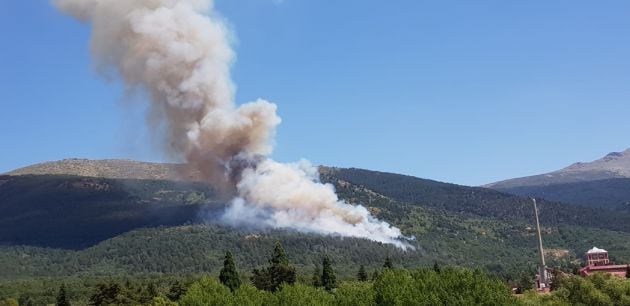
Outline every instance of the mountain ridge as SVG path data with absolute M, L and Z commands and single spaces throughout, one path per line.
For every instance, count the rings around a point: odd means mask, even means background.
M 189 168 L 185 164 L 171 163 L 163 163 L 139 161 L 128 159 L 97 159 L 70 158 L 60 160 L 43 162 L 15 169 L 5 173 L 3 175 L 15 176 L 30 175 L 69 175 L 87 177 L 107 178 L 114 179 L 138 179 L 161 180 L 179 180 L 200 181 L 200 176 L 199 172 Z
M 562 169 L 543 174 L 500 181 L 483 186 L 495 190 L 520 196 L 543 198 L 548 200 L 576 204 L 589 207 L 603 208 L 630 211 L 630 149 L 619 152 L 611 152 L 596 160 L 589 162 L 578 162 Z
M 535 186 L 582 182 L 608 179 L 619 178 L 630 178 L 630 148 L 620 152 L 611 152 L 600 158 L 590 162 L 576 162 L 564 168 L 550 172 L 541 174 L 504 180 L 484 185 L 481 187 L 503 190 L 516 187 Z

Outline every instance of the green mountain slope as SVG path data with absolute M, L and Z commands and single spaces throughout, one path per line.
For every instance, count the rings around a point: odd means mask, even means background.
M 533 271 L 536 255 L 536 243 L 534 232 L 528 224 L 501 222 L 493 220 L 452 216 L 429 210 L 411 208 L 407 218 L 398 222 L 404 230 L 417 236 L 416 246 L 418 250 L 404 252 L 389 246 L 362 239 L 339 238 L 283 231 L 258 231 L 238 230 L 212 225 L 197 225 L 149 228 L 132 231 L 79 251 L 30 247 L 0 247 L 0 278 L 10 280 L 38 277 L 138 275 L 157 273 L 189 274 L 200 273 L 218 274 L 225 250 L 232 251 L 246 276 L 253 267 L 264 265 L 275 242 L 280 240 L 303 277 L 308 277 L 323 255 L 328 255 L 333 259 L 340 275 L 345 278 L 353 277 L 359 264 L 365 264 L 370 271 L 381 266 L 387 255 L 394 259 L 395 265 L 409 267 L 428 266 L 437 261 L 441 264 L 478 267 L 514 280 L 522 270 Z M 549 264 L 569 267 L 572 261 L 593 245 L 606 245 L 617 262 L 628 262 L 630 258 L 629 234 L 617 232 L 570 226 L 544 227 L 544 239 L 546 248 L 552 252 L 548 257 Z
M 524 196 L 532 196 L 541 197 L 550 200 L 582 205 L 587 207 L 616 209 L 630 211 L 630 179 L 626 178 L 615 178 L 611 179 L 548 185 L 532 186 L 522 186 L 499 189 L 503 192 Z
M 24 176 L 0 176 L 0 244 L 9 245 L 23 244 L 28 245 L 73 248 L 86 247 L 136 228 L 164 225 L 179 225 L 196 220 L 201 207 L 209 209 L 222 205 L 206 184 L 151 180 L 95 178 L 58 175 L 26 175 Z
M 350 169 L 327 168 L 323 175 L 325 180 L 332 181 L 338 180 L 347 181 L 387 196 L 395 200 L 419 206 L 440 209 L 453 213 L 462 213 L 502 220 L 532 220 L 533 212 L 531 199 L 512 195 L 485 188 L 463 186 L 412 177 L 403 175 L 350 168 Z M 630 232 L 630 215 L 613 211 L 596 209 L 556 202 L 552 202 L 541 199 L 539 203 L 540 216 L 543 223 L 583 226 L 619 231 Z
M 361 239 L 340 238 L 275 230 L 236 229 L 213 224 L 203 224 L 226 203 L 204 184 L 179 181 L 100 178 L 41 174 L 0 177 L 0 245 L 0 278 L 8 280 L 37 277 L 125 275 L 129 274 L 218 272 L 224 251 L 231 250 L 244 271 L 264 263 L 276 239 L 282 241 L 292 261 L 297 264 L 303 277 L 308 277 L 324 254 L 331 256 L 343 277 L 352 277 L 361 263 L 372 269 L 381 265 L 386 256 L 391 256 L 397 265 L 408 266 L 429 265 L 434 262 L 483 268 L 513 279 L 521 270 L 533 270 L 536 258 L 536 247 L 530 200 L 486 189 L 461 186 L 394 174 L 355 169 L 322 168 L 322 179 L 335 185 L 340 196 L 348 201 L 365 205 L 377 216 L 401 228 L 405 235 L 414 235 L 416 250 L 404 252 L 389 246 Z M 586 250 L 594 245 L 605 247 L 617 262 L 630 262 L 630 233 L 628 215 L 544 201 L 541 205 L 544 241 L 552 263 L 567 267 Z M 592 220 L 608 220 L 601 223 Z

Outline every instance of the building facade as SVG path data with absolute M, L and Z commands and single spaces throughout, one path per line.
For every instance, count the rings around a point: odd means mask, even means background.
M 626 277 L 628 269 L 628 265 L 617 265 L 611 264 L 606 250 L 594 247 L 586 252 L 586 259 L 587 265 L 579 270 L 580 275 L 585 277 L 591 274 L 598 272 L 603 273 L 607 273 L 616 276 L 622 277 Z
M 587 251 L 586 254 L 587 266 L 596 266 L 607 265 L 611 262 L 609 262 L 608 253 L 606 250 L 597 248 L 598 247 L 593 247 L 593 248 Z

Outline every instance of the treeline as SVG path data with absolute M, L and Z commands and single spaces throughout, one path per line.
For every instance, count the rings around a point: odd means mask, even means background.
M 224 265 L 218 282 L 210 278 L 204 278 L 192 285 L 179 301 L 171 301 L 175 305 L 243 305 L 435 305 L 439 304 L 450 305 L 504 305 L 515 304 L 516 300 L 503 282 L 478 270 L 458 269 L 453 268 L 441 269 L 436 263 L 432 269 L 418 269 L 414 270 L 396 269 L 390 258 L 386 259 L 381 270 L 374 273 L 370 282 L 364 266 L 358 268 L 356 280 L 338 283 L 331 259 L 325 256 L 322 261 L 322 270 L 315 270 L 310 284 L 296 283 L 296 270 L 288 261 L 281 245 L 277 243 L 267 267 L 253 271 L 252 284 L 241 284 L 230 253 L 226 254 Z
M 96 283 L 91 289 L 88 298 L 74 296 L 62 283 L 53 302 L 24 296 L 4 299 L 0 305 L 35 305 L 51 303 L 58 305 L 166 305 L 392 305 L 433 305 L 444 302 L 450 305 L 470 305 L 474 304 L 495 305 L 508 305 L 517 302 L 504 282 L 481 271 L 458 268 L 441 268 L 436 263 L 432 268 L 408 270 L 397 268 L 391 259 L 387 258 L 380 269 L 374 271 L 370 276 L 363 265 L 356 268 L 356 279 L 342 281 L 338 279 L 332 260 L 328 257 L 322 258 L 321 267 L 313 271 L 313 277 L 306 281 L 298 281 L 296 268 L 291 264 L 283 249 L 282 244 L 277 243 L 267 265 L 259 269 L 254 269 L 248 283 L 244 282 L 230 252 L 225 255 L 223 266 L 217 279 L 206 276 L 188 283 L 176 279 L 167 286 L 150 282 L 140 285 L 127 281 L 122 283 L 114 281 Z
M 156 275 L 181 275 L 206 274 L 217 275 L 221 265 L 224 250 L 233 250 L 236 264 L 249 273 L 252 269 L 266 263 L 268 250 L 273 249 L 275 241 L 281 241 L 289 252 L 288 257 L 298 269 L 298 277 L 310 277 L 313 267 L 321 264 L 321 254 L 327 254 L 336 265 L 337 274 L 345 280 L 356 274 L 356 266 L 365 265 L 370 274 L 389 256 L 402 266 L 408 268 L 432 265 L 435 260 L 444 265 L 460 266 L 478 268 L 510 281 L 518 281 L 523 273 L 533 275 L 536 268 L 532 263 L 536 256 L 536 241 L 534 232 L 526 229 L 527 223 L 502 223 L 491 220 L 475 219 L 411 211 L 408 218 L 397 224 L 415 227 L 412 233 L 417 234 L 417 251 L 403 252 L 391 246 L 360 239 L 321 236 L 284 231 L 242 231 L 210 225 L 198 225 L 144 229 L 127 233 L 88 249 L 77 251 L 23 247 L 0 247 L 0 292 L 5 284 L 17 280 L 36 280 L 44 278 L 64 279 L 68 282 L 73 278 L 85 279 L 139 277 Z M 622 233 L 567 226 L 559 226 L 542 233 L 546 249 L 566 249 L 572 252 L 564 258 L 548 258 L 552 267 L 560 266 L 569 273 L 574 269 L 574 260 L 593 245 L 607 247 L 614 261 L 620 263 L 630 263 L 628 244 L 630 236 Z
M 146 305 L 150 306 L 265 305 L 421 305 L 630 305 L 630 280 L 603 274 L 597 274 L 584 278 L 572 275 L 558 275 L 554 284 L 555 291 L 546 295 L 537 294 L 529 286 L 524 294 L 517 296 L 512 294 L 505 282 L 482 271 L 463 268 L 443 267 L 436 263 L 430 268 L 403 269 L 398 267 L 387 257 L 381 268 L 369 275 L 364 266 L 358 266 L 354 280 L 339 280 L 332 260 L 326 256 L 322 258 L 321 267 L 314 270 L 310 280 L 298 280 L 296 267 L 290 262 L 281 244 L 277 242 L 266 266 L 253 270 L 249 279 L 243 279 L 231 252 L 226 253 L 218 279 L 207 276 L 191 279 L 171 279 L 167 281 L 155 282 L 150 280 L 136 281 L 114 281 L 99 282 L 83 289 L 90 289 L 81 295 L 60 284 L 54 297 L 45 298 L 22 295 L 11 297 L 0 296 L 0 306 L 36 305 L 53 304 L 60 306 L 79 305 Z

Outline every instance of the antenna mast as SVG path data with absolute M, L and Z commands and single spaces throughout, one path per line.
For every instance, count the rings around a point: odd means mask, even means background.
M 537 207 L 536 200 L 535 198 L 532 198 L 534 209 L 536 225 L 538 242 L 538 249 L 540 258 L 539 269 L 539 278 L 541 286 L 543 283 L 548 288 L 548 279 L 546 273 L 546 265 L 544 255 L 542 240 Z

